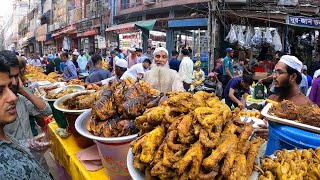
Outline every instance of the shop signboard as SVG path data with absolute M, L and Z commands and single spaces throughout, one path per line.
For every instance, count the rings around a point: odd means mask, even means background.
M 105 37 L 99 36 L 98 37 L 98 48 L 101 49 L 105 49 L 106 47 L 106 41 Z
M 300 26 L 313 28 L 318 29 L 320 29 L 320 19 L 318 18 L 319 19 L 309 17 L 301 16 L 293 16 L 289 15 L 288 18 L 287 22 L 289 25 Z
M 87 21 L 84 21 L 77 24 L 76 27 L 78 33 L 83 32 L 92 27 L 93 23 L 93 21 L 91 20 Z
M 37 31 L 37 41 L 45 41 L 46 40 L 47 28 L 47 24 L 44 24 L 40 26 Z

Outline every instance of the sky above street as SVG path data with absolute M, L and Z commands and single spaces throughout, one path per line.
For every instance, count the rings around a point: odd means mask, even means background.
M 4 16 L 4 17 L 11 13 L 12 11 L 12 6 L 13 0 L 1 0 L 0 11 L 0 16 Z

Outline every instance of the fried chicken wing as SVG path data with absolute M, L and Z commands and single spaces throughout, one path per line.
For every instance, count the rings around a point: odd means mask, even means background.
M 251 175 L 253 170 L 254 164 L 254 160 L 258 153 L 260 147 L 264 142 L 264 140 L 260 138 L 257 138 L 253 140 L 250 144 L 251 144 L 250 148 L 248 152 L 247 159 L 247 175 Z
M 224 160 L 223 167 L 222 165 L 221 172 L 224 177 L 229 177 L 231 173 L 232 168 L 234 164 L 235 159 L 237 154 L 236 155 L 237 149 L 237 144 L 235 143 L 236 144 L 232 144 L 228 150 L 227 155 L 226 153 L 226 158 Z
M 199 107 L 205 107 L 206 105 L 207 98 L 208 99 L 212 97 L 212 94 L 208 93 L 204 91 L 197 91 L 193 96 L 193 97 L 197 102 L 199 105 Z
M 218 162 L 224 157 L 230 148 L 231 146 L 232 148 L 233 144 L 236 144 L 238 140 L 237 136 L 233 134 L 229 137 L 220 145 L 214 150 L 212 151 L 211 155 L 203 160 L 203 165 L 206 169 L 210 170 L 217 166 Z
M 219 131 L 214 133 L 210 131 L 205 129 L 201 129 L 200 132 L 199 139 L 200 141 L 203 145 L 204 146 L 208 148 L 213 148 L 217 145 L 219 141 L 220 133 Z
M 236 157 L 234 166 L 232 170 L 231 176 L 228 178 L 231 180 L 247 180 L 248 178 L 248 176 L 246 166 L 246 156 L 243 154 L 237 154 Z

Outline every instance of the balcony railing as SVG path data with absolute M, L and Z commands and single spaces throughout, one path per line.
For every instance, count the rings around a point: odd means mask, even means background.
M 95 2 L 93 2 L 86 5 L 86 18 L 90 18 L 97 17 L 100 15 L 100 9 L 99 2 L 97 1 Z

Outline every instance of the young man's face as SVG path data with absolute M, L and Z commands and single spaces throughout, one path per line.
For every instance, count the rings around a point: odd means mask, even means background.
M 243 80 L 241 83 L 241 87 L 244 89 L 249 89 L 250 85 L 249 84 L 244 82 Z
M 16 106 L 17 96 L 12 92 L 10 88 L 11 86 L 11 81 L 8 74 L 3 72 L 0 72 L 0 80 L 1 78 L 0 85 L 0 126 L 5 126 L 3 125 L 9 124 L 15 121 L 17 116 Z
M 144 69 L 148 69 L 150 66 L 150 64 L 146 62 L 142 62 L 144 63 L 142 64 L 144 68 Z

